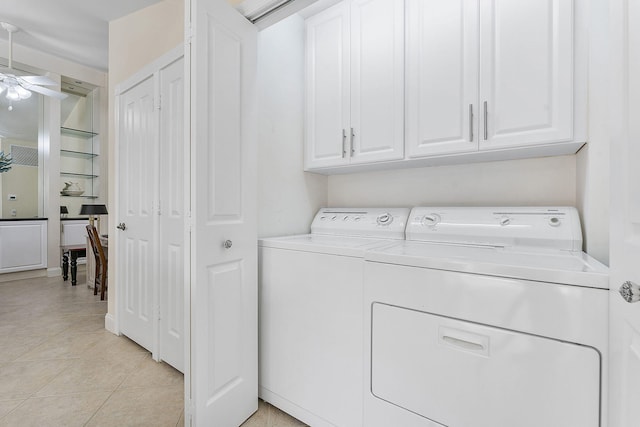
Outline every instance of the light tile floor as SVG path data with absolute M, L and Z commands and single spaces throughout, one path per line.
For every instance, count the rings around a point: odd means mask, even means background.
M 0 427 L 145 426 L 184 426 L 183 409 L 183 375 L 168 365 L 154 362 L 147 351 L 125 337 L 118 337 L 104 330 L 104 318 L 108 305 L 86 287 L 85 274 L 79 270 L 77 287 L 73 287 L 59 277 L 19 280 L 0 283 Z M 242 427 L 298 427 L 304 424 L 265 402 L 260 401 L 259 409 Z

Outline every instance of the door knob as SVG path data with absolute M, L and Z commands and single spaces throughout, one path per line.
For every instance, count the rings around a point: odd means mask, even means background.
M 630 281 L 625 281 L 619 289 L 619 292 L 625 301 L 629 303 L 633 303 L 639 301 L 640 301 L 640 286 Z
M 116 228 L 122 230 L 123 232 L 126 228 L 126 224 L 122 222 L 118 224 Z
M 233 243 L 232 242 L 231 240 L 225 240 L 223 244 L 224 248 L 227 249 L 231 248 Z

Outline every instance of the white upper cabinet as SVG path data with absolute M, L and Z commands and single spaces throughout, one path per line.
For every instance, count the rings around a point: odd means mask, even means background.
M 584 122 L 574 122 L 574 60 L 575 56 L 573 0 L 407 0 L 407 157 L 413 158 L 487 151 L 526 147 L 533 149 L 528 155 L 566 154 L 577 151 L 582 142 L 574 140 L 574 125 L 584 126 Z M 502 158 L 526 157 L 526 151 L 503 152 Z M 563 148 L 559 143 L 574 143 Z M 487 159 L 500 160 L 496 156 Z
M 306 20 L 306 169 L 323 173 L 338 173 L 410 166 L 423 166 L 573 154 L 587 141 L 587 11 L 584 3 L 573 0 L 344 0 Z
M 574 91 L 573 2 L 569 0 L 483 0 L 480 9 L 480 98 L 482 111 L 480 149 L 490 149 L 569 141 L 573 138 L 574 114 Z
M 407 0 L 407 24 L 409 29 L 407 40 L 407 153 L 408 157 L 417 157 L 474 151 L 478 148 L 477 130 L 478 104 L 478 0 Z
M 359 163 L 398 159 L 403 158 L 404 133 L 404 0 L 351 0 L 351 126 L 353 134 L 351 163 Z
M 404 142 L 404 0 L 346 0 L 306 20 L 307 109 L 306 114 L 306 169 L 310 169 L 402 159 Z
M 340 3 L 306 20 L 306 168 L 317 168 L 349 164 L 349 158 L 347 150 L 347 133 L 349 129 L 350 79 L 349 8 L 347 3 Z

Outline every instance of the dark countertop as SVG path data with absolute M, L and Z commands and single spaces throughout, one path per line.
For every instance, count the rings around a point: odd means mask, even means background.
M 83 216 L 85 217 L 67 217 L 59 219 L 62 221 L 66 221 L 75 220 L 73 221 L 81 220 L 88 221 L 88 216 Z
M 46 221 L 49 219 L 47 218 L 36 217 L 34 218 L 0 218 L 0 222 L 19 221 Z

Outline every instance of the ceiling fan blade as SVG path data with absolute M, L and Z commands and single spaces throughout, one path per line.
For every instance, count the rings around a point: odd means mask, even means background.
M 31 84 L 46 86 L 55 86 L 58 84 L 50 78 L 46 76 L 39 76 L 35 75 L 33 76 L 17 76 L 17 78 L 23 80 L 28 83 Z
M 26 89 L 47 96 L 53 97 L 61 100 L 66 98 L 67 96 L 66 94 L 46 88 L 35 85 L 29 84 L 23 84 L 22 86 Z

